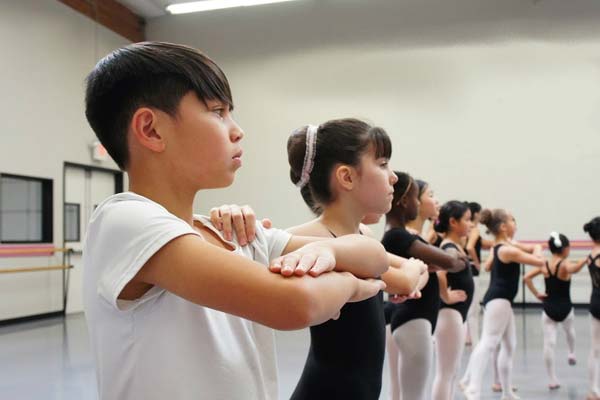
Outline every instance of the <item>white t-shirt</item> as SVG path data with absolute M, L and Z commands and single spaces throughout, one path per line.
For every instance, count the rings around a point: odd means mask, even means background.
M 277 372 L 273 330 L 260 324 L 192 303 L 158 287 L 154 287 L 136 301 L 124 301 L 116 299 L 124 287 L 159 249 L 173 239 L 186 234 L 198 234 L 189 224 L 170 213 L 162 206 L 142 196 L 129 192 L 112 196 L 99 205 L 92 216 L 85 241 L 83 254 L 84 276 L 84 306 L 95 360 L 100 400 L 135 399 L 152 400 L 221 399 L 226 400 L 277 399 Z M 235 248 L 234 252 L 266 265 L 282 253 L 290 238 L 288 233 L 275 229 L 265 230 L 257 223 L 256 241 L 242 248 L 234 242 L 228 242 Z M 222 237 L 206 217 L 194 216 L 198 220 Z

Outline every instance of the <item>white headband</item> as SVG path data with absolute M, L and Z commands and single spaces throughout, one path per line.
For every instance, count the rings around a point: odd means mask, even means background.
M 557 248 L 561 248 L 562 246 L 562 241 L 561 241 L 559 233 L 555 232 L 551 232 L 550 236 L 553 238 L 553 242 L 554 244 Z
M 315 125 L 308 125 L 306 132 L 306 148 L 304 160 L 300 180 L 296 184 L 297 187 L 301 189 L 307 184 L 310 179 L 310 175 L 312 171 L 314 165 L 314 161 L 316 153 L 316 144 L 317 134 L 319 127 Z

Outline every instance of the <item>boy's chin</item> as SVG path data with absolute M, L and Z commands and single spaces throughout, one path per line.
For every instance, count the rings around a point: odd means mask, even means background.
M 226 188 L 230 186 L 234 183 L 235 178 L 235 174 L 233 174 L 229 177 L 218 182 L 212 182 L 214 183 L 207 188 L 208 189 L 217 189 Z

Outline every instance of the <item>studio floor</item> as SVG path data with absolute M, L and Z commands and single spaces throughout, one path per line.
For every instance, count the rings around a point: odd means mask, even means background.
M 13 400 L 90 400 L 97 399 L 93 361 L 88 340 L 87 330 L 83 313 L 69 316 L 0 327 L 0 398 Z M 587 378 L 587 360 L 590 341 L 589 318 L 587 311 L 579 310 L 576 314 L 577 341 L 576 345 L 577 365 L 568 366 L 566 344 L 563 332 L 559 332 L 556 356 L 557 372 L 562 385 L 559 390 L 551 392 L 547 389 L 548 381 L 542 356 L 543 342 L 539 310 L 516 310 L 518 343 L 516 357 L 514 361 L 514 383 L 521 398 L 525 400 L 558 399 L 585 399 L 588 387 Z M 288 399 L 302 370 L 308 346 L 308 330 L 293 332 L 277 332 L 277 344 L 280 374 L 280 399 Z M 491 368 L 487 369 L 484 387 L 484 399 L 500 399 L 500 395 L 491 391 Z M 389 399 L 389 375 L 385 366 L 381 399 Z M 467 347 L 462 364 L 463 369 L 471 350 Z M 457 388 L 455 399 L 464 398 Z

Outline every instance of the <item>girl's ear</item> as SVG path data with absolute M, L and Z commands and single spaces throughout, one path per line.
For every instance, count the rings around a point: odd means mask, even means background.
M 458 225 L 459 221 L 456 219 L 452 217 L 449 220 L 449 227 L 452 228 L 456 227 Z
M 357 177 L 355 169 L 347 165 L 339 165 L 335 170 L 334 177 L 338 185 L 342 188 L 348 191 L 352 190 L 357 181 Z
M 401 196 L 396 202 L 396 206 L 399 206 L 403 208 L 404 209 L 406 209 L 408 205 L 408 196 L 404 195 L 405 196 Z

